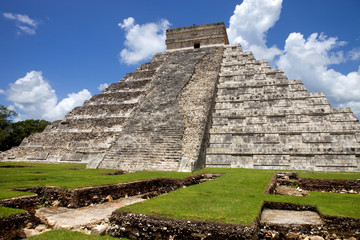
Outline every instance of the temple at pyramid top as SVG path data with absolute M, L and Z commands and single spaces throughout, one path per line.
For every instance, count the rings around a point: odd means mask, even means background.
M 56 121 L 42 132 L 34 134 L 23 140 L 20 146 L 0 154 L 0 161 L 23 161 L 65 163 L 86 163 L 88 168 L 100 168 L 119 169 L 131 171 L 152 170 L 175 171 L 193 171 L 205 167 L 250 168 L 292 170 L 336 171 L 360 171 L 360 123 L 349 108 L 332 108 L 323 93 L 310 93 L 300 80 L 289 80 L 281 69 L 271 69 L 266 60 L 257 60 L 251 52 L 242 50 L 240 45 L 229 45 L 224 22 L 170 29 L 166 33 L 167 51 L 155 54 L 151 61 L 138 67 L 135 72 L 129 73 L 124 77 L 67 114 L 62 120 Z
M 169 29 L 166 32 L 166 40 L 167 50 L 179 49 L 190 48 L 200 48 L 206 46 L 213 46 L 220 45 L 229 44 L 229 43 L 224 22 L 219 23 L 207 24 L 184 27 Z

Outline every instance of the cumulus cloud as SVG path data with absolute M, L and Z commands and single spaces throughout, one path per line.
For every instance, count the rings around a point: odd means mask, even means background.
M 20 115 L 14 120 L 16 121 L 28 119 L 45 119 L 51 121 L 63 118 L 65 114 L 77 106 L 82 105 L 84 101 L 89 99 L 91 95 L 89 91 L 85 89 L 77 93 L 68 94 L 68 97 L 58 103 L 58 100 L 55 92 L 44 78 L 41 71 L 32 71 L 27 73 L 25 77 L 20 78 L 13 83 L 9 84 L 9 89 L 5 90 L 6 99 L 14 103 L 10 107 L 17 111 Z
M 268 47 L 266 45 L 266 40 L 267 32 L 277 21 L 279 19 L 282 6 L 282 0 L 244 0 L 242 4 L 236 6 L 234 13 L 231 17 L 229 23 L 229 28 L 227 29 L 229 40 L 232 44 L 240 43 L 244 50 L 252 51 L 257 59 L 267 59 L 272 65 L 272 62 L 277 55 L 281 54 L 281 51 L 276 46 Z
M 360 48 L 356 48 L 354 49 L 349 52 L 349 56 L 351 60 L 356 60 L 360 59 Z
M 356 115 L 360 117 L 360 68 L 356 71 L 344 74 L 331 68 L 333 65 L 344 63 L 348 61 L 360 59 L 360 48 L 356 48 L 346 53 L 340 50 L 347 43 L 335 37 L 329 37 L 324 34 L 312 33 L 306 39 L 301 33 L 291 32 L 286 40 L 284 49 L 279 49 L 275 46 L 268 47 L 266 43 L 267 32 L 276 22 L 279 19 L 282 6 L 282 0 L 244 0 L 242 4 L 236 6 L 234 13 L 230 18 L 228 32 L 229 39 L 231 43 L 240 43 L 245 51 L 252 51 L 257 59 L 266 59 L 273 67 L 282 68 L 289 79 L 301 79 L 310 92 L 324 92 L 333 107 L 345 107 L 350 106 Z
M 166 37 L 166 30 L 170 25 L 167 19 L 163 19 L 156 23 L 147 23 L 142 25 L 136 24 L 134 18 L 130 17 L 123 20 L 123 22 L 118 24 L 119 27 L 125 31 L 125 40 L 124 44 L 126 48 L 121 51 L 119 55 L 121 62 L 128 64 L 136 64 L 141 61 L 150 59 L 155 53 L 163 51 L 166 49 L 165 41 Z
M 39 23 L 39 22 L 33 19 L 32 19 L 27 15 L 23 14 L 3 13 L 3 17 L 4 17 L 7 19 L 14 20 L 18 29 L 18 34 L 25 33 L 31 35 L 32 35 L 36 34 L 36 30 Z
M 98 90 L 102 91 L 103 90 L 109 86 L 109 84 L 108 83 L 104 83 L 99 85 Z
M 328 37 L 323 34 L 312 33 L 306 40 L 301 33 L 291 33 L 288 37 L 285 43 L 285 48 L 283 53 L 277 62 L 277 66 L 285 71 L 285 72 L 290 79 L 301 79 L 304 83 L 306 87 L 312 91 L 324 92 L 332 104 L 337 107 L 354 106 L 353 110 L 355 114 L 360 114 L 359 108 L 360 104 L 360 70 L 346 74 L 340 73 L 329 67 L 330 65 L 344 63 L 346 60 L 342 51 L 336 50 L 346 43 L 334 37 Z

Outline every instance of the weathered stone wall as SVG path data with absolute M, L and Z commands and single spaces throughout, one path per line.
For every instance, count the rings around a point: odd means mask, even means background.
M 213 114 L 210 142 L 210 146 L 207 150 L 206 166 L 213 167 L 233 167 L 307 170 L 344 171 L 360 171 L 359 165 L 360 153 L 360 124 L 349 108 L 332 108 L 322 93 L 309 93 L 300 80 L 289 81 L 281 70 L 271 69 L 266 61 L 256 61 L 251 52 L 243 52 L 239 45 L 225 46 L 224 59 L 222 65 L 216 100 L 215 110 Z
M 226 32 L 225 23 L 213 23 L 215 24 L 210 24 L 196 25 L 185 27 L 169 29 L 166 32 L 166 40 L 167 50 L 179 49 L 184 48 L 194 48 L 196 43 L 200 47 L 212 45 L 223 45 L 229 43 L 228 38 Z

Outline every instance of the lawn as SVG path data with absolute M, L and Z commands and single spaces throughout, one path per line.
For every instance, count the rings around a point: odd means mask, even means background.
M 311 205 L 315 206 L 324 214 L 360 218 L 360 194 L 325 193 L 315 192 L 310 192 L 310 196 L 302 197 L 283 196 L 264 194 L 265 189 L 276 170 L 239 169 L 207 168 L 195 173 L 205 172 L 210 173 L 224 173 L 224 175 L 214 180 L 202 184 L 186 187 L 146 201 L 128 206 L 121 209 L 141 213 L 176 218 L 212 221 L 246 225 L 251 224 L 258 215 L 264 201 L 275 201 Z M 192 173 L 164 172 L 140 172 L 121 175 L 106 175 L 98 173 L 112 172 L 116 170 L 96 169 L 86 169 L 84 164 L 45 164 L 23 163 L 0 163 L 0 199 L 29 194 L 24 192 L 12 191 L 11 189 L 22 187 L 43 186 L 57 186 L 65 188 L 72 188 L 131 181 L 143 179 L 163 177 L 181 178 L 188 177 Z M 360 179 L 360 173 L 335 173 L 299 171 L 299 177 L 331 179 Z M 0 208 L 0 217 L 3 217 L 19 211 L 4 208 Z M 1 168 L 7 165 L 20 165 L 24 168 Z
M 312 192 L 306 197 L 285 196 L 264 194 L 264 190 L 269 183 L 275 171 L 271 170 L 241 169 L 223 169 L 207 168 L 200 171 L 201 172 L 225 173 L 223 176 L 212 181 L 178 190 L 172 192 L 144 202 L 127 206 L 121 209 L 139 213 L 157 215 L 174 218 L 190 219 L 197 220 L 207 220 L 226 223 L 249 225 L 254 221 L 260 212 L 263 201 L 274 201 L 310 205 L 316 206 L 320 212 L 326 215 L 332 215 L 357 218 L 360 218 L 360 194 L 354 194 L 328 193 Z M 299 171 L 300 177 L 330 179 L 360 179 L 360 173 L 333 173 L 311 172 Z
M 105 235 L 106 236 L 90 235 L 74 231 L 66 230 L 54 230 L 52 231 L 46 232 L 39 235 L 27 238 L 29 240 L 46 240 L 51 239 L 62 240 L 66 240 L 70 239 L 75 240 L 116 240 L 114 239 L 121 240 L 127 240 L 127 238 L 115 238 Z
M 23 163 L 14 163 L 0 163 L 0 199 L 3 199 L 34 194 L 29 192 L 13 191 L 12 189 L 25 187 L 44 186 L 56 186 L 68 189 L 89 186 L 108 184 L 155 178 L 165 177 L 170 178 L 183 178 L 191 175 L 191 173 L 165 172 L 139 172 L 120 175 L 111 175 L 99 174 L 104 173 L 113 172 L 117 170 L 101 169 L 86 169 L 86 164 L 49 164 Z M 0 217 L 5 217 L 11 214 L 17 213 L 22 210 L 7 209 L 3 207 L 0 207 Z M 8 168 L 9 165 L 21 167 Z

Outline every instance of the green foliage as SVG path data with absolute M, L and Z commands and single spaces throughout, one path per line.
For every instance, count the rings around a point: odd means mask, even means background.
M 0 105 L 0 151 L 4 151 L 9 149 L 14 146 L 18 146 L 24 138 L 30 136 L 32 133 L 41 132 L 45 129 L 45 127 L 51 123 L 45 120 L 35 120 L 31 119 L 17 122 L 13 123 L 9 118 L 16 116 L 16 112 L 9 110 L 4 106 Z
M 105 235 L 106 236 L 90 235 L 74 231 L 66 230 L 54 230 L 52 231 L 46 232 L 39 235 L 27 238 L 27 239 L 32 240 L 47 240 L 49 239 L 66 240 L 70 239 L 75 240 L 108 240 L 113 239 L 126 240 L 126 238 L 115 238 Z
M 13 111 L 6 108 L 5 106 L 1 105 L 0 106 L 0 150 L 2 150 L 2 144 L 9 135 L 11 132 L 11 121 L 9 118 L 16 116 L 16 113 Z
M 7 139 L 7 149 L 11 148 L 11 147 L 20 145 L 21 141 L 26 137 L 30 136 L 32 133 L 41 132 L 44 130 L 47 125 L 51 124 L 51 123 L 45 120 L 38 120 L 28 119 L 30 120 L 21 121 L 13 123 L 11 125 L 12 132 L 9 135 Z

